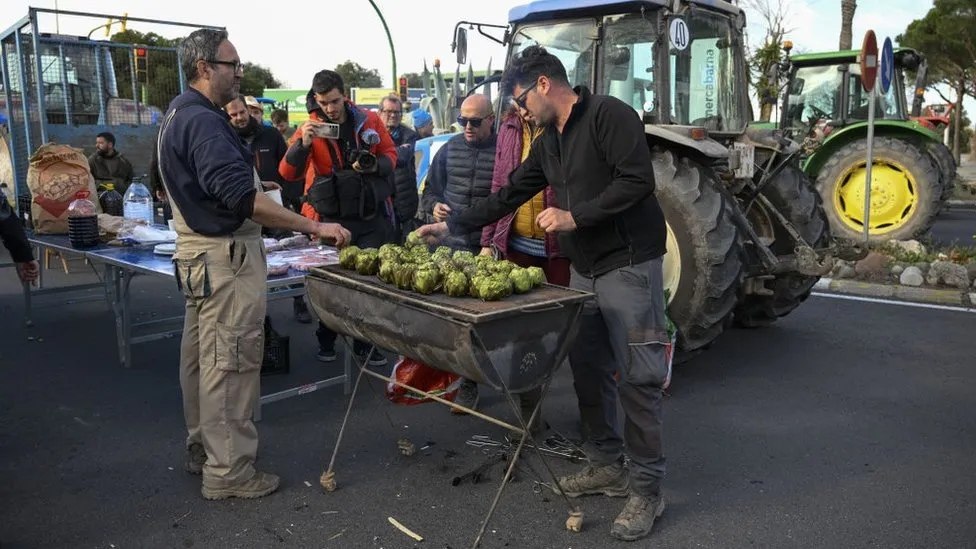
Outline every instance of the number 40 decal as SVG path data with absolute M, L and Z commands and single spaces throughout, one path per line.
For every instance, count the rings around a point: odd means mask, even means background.
M 673 18 L 670 23 L 670 41 L 672 46 L 679 51 L 685 50 L 688 46 L 690 41 L 690 32 L 687 24 L 685 20 L 680 18 Z

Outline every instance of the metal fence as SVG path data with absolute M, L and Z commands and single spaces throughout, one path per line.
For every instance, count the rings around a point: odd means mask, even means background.
M 17 196 L 27 196 L 26 174 L 31 154 L 45 142 L 63 143 L 92 152 L 96 134 L 108 130 L 116 135 L 117 145 L 133 165 L 136 174 L 143 174 L 147 169 L 158 124 L 169 103 L 186 88 L 175 48 L 121 43 L 66 35 L 39 33 L 38 14 L 54 14 L 64 19 L 71 18 L 100 21 L 117 17 L 91 13 L 55 11 L 31 8 L 27 16 L 0 34 L 2 85 L 0 92 L 0 109 L 7 117 L 9 147 L 16 183 L 14 189 Z M 195 28 L 216 27 L 127 17 L 129 23 L 143 23 L 170 28 L 178 36 L 185 35 Z

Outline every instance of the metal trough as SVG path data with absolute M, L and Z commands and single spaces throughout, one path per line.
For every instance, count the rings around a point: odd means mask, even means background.
M 576 333 L 583 304 L 592 294 L 547 284 L 527 294 L 515 295 L 500 301 L 486 302 L 472 298 L 452 298 L 443 294 L 423 295 L 402 291 L 371 276 L 363 276 L 335 265 L 312 270 L 306 281 L 306 289 L 310 303 L 320 320 L 331 329 L 425 363 L 432 367 L 453 373 L 496 389 L 522 392 L 538 387 L 563 360 Z

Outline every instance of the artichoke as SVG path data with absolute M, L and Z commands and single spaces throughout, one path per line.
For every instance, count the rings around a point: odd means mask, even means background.
M 357 272 L 362 275 L 376 275 L 379 269 L 379 261 L 378 252 L 374 249 L 369 250 L 363 250 L 356 256 L 355 267 Z
M 440 273 L 435 269 L 418 269 L 414 272 L 413 281 L 413 289 L 422 294 L 428 295 L 433 293 L 438 288 L 440 281 Z
M 502 299 L 511 293 L 511 285 L 508 280 L 495 277 L 483 278 L 479 287 L 479 296 L 485 301 L 496 301 Z
M 398 266 L 394 261 L 381 260 L 380 267 L 378 273 L 378 277 L 386 283 L 393 284 L 396 270 Z
M 414 273 L 416 269 L 415 265 L 409 264 L 402 264 L 395 270 L 394 279 L 394 283 L 396 287 L 402 290 L 411 290 L 413 286 L 413 281 Z
M 493 274 L 495 275 L 489 276 L 490 280 L 497 281 L 501 285 L 503 292 L 503 297 L 508 297 L 514 293 L 514 289 L 512 281 L 506 276 L 498 274 Z
M 540 287 L 545 280 L 545 275 L 543 269 L 539 267 L 533 266 L 526 269 L 534 287 Z
M 513 269 L 518 266 L 512 262 L 508 260 L 503 260 L 494 263 L 492 267 L 492 271 L 499 274 L 506 275 Z
M 470 278 L 469 289 L 469 294 L 473 297 L 481 297 L 480 290 L 482 284 L 486 282 L 491 278 L 486 275 L 482 274 L 477 274 Z
M 342 249 L 339 254 L 339 263 L 342 268 L 352 270 L 356 268 L 356 258 L 361 249 L 356 246 L 349 246 Z
M 473 262 L 475 256 L 472 252 L 464 250 L 459 250 L 453 253 L 453 258 L 456 263 L 461 262 L 465 263 Z
M 429 260 L 431 256 L 429 252 L 425 246 L 418 246 L 412 248 L 408 251 L 407 255 L 412 261 L 420 263 Z
M 487 268 L 494 264 L 496 262 L 492 257 L 479 255 L 474 257 L 474 264 L 480 267 Z
M 467 276 L 463 272 L 455 271 L 448 274 L 445 279 L 444 288 L 446 295 L 453 297 L 462 297 L 468 294 L 469 281 Z
M 453 254 L 452 249 L 446 246 L 439 246 L 435 249 L 434 254 L 446 255 L 450 258 Z
M 508 278 L 511 282 L 515 293 L 522 294 L 529 292 L 533 287 L 533 281 L 526 268 L 516 267 L 509 272 Z
M 426 250 L 426 246 L 422 239 L 419 236 L 416 231 L 412 231 L 407 236 L 405 244 L 407 248 L 421 247 Z
M 404 249 L 395 244 L 384 244 L 379 249 L 379 256 L 382 261 L 398 261 L 404 256 Z

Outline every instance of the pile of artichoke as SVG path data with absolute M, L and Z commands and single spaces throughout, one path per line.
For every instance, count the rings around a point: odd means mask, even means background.
M 413 233 L 409 234 L 405 246 L 385 244 L 378 249 L 371 248 L 361 249 L 355 246 L 346 247 L 338 254 L 341 268 L 357 271 L 361 275 L 376 276 L 385 282 L 401 289 L 428 295 L 441 291 L 452 298 L 470 296 L 489 301 L 497 301 L 513 294 L 523 294 L 541 286 L 544 281 L 543 269 L 536 267 L 522 268 L 507 260 L 498 261 L 486 256 L 476 256 L 467 251 L 453 251 L 444 245 L 432 251 Z

